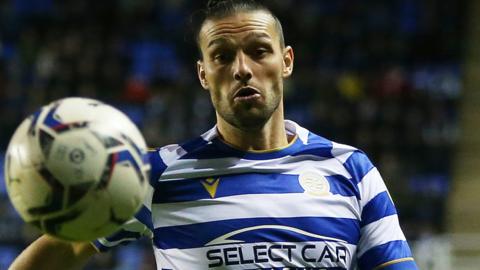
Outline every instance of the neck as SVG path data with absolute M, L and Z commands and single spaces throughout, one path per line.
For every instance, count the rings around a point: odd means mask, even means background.
M 286 133 L 283 112 L 283 110 L 279 109 L 272 116 L 267 122 L 267 123 L 260 128 L 256 129 L 248 129 L 248 130 L 236 127 L 223 120 L 220 116 L 217 115 L 217 128 L 222 140 L 236 148 L 246 151 L 252 151 L 271 150 L 281 148 L 287 146 L 289 142 Z

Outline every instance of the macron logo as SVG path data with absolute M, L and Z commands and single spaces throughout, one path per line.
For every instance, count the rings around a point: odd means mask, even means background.
M 209 194 L 212 199 L 215 198 L 216 193 L 220 178 L 216 178 L 216 179 L 212 177 L 213 178 L 208 178 L 204 180 L 201 181 L 202 184 L 206 190 Z

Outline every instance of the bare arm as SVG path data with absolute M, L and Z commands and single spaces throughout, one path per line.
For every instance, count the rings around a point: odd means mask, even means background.
M 31 269 L 40 270 L 51 270 L 80 269 L 87 261 L 93 255 L 98 252 L 91 243 L 68 242 L 62 241 L 46 235 L 43 235 L 26 248 L 16 259 L 10 267 L 9 270 L 27 270 Z

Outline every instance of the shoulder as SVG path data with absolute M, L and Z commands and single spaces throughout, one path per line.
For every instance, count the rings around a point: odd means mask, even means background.
M 314 154 L 332 158 L 338 161 L 348 172 L 354 182 L 359 183 L 367 173 L 375 167 L 366 154 L 361 150 L 353 146 L 336 142 L 310 132 L 308 136 L 308 139 L 305 144 L 306 146 L 303 151 L 304 153 L 308 152 Z
M 375 167 L 365 152 L 355 147 L 349 145 L 337 143 L 333 143 L 332 148 L 332 153 L 333 157 L 343 164 L 345 168 L 350 174 L 354 182 L 358 183 Z
M 158 161 L 157 159 L 161 159 L 162 163 L 166 164 L 167 166 L 173 162 L 183 158 L 189 154 L 199 151 L 209 145 L 211 141 L 217 137 L 216 127 L 214 127 L 201 135 L 192 139 L 187 140 L 183 142 L 175 144 L 171 144 L 156 148 L 150 149 L 150 154 L 151 160 Z
M 316 150 L 318 154 L 319 153 L 323 152 L 323 154 L 335 158 L 344 162 L 348 157 L 356 152 L 363 152 L 356 148 L 352 146 L 345 144 L 338 143 L 307 130 L 303 132 L 303 137 L 301 133 L 297 134 L 304 145 L 301 150 L 305 150 L 307 149 L 312 150 L 311 154 L 314 154 Z
M 163 173 L 171 166 L 181 160 L 198 151 L 205 148 L 210 142 L 206 140 L 200 136 L 199 137 L 192 139 L 182 143 L 165 145 L 165 146 L 154 148 L 150 148 L 148 152 L 150 164 L 151 164 L 151 171 L 150 178 L 151 182 L 156 182 Z

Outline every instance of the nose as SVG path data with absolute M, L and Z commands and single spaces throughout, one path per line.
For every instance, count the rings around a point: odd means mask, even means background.
M 248 82 L 252 77 L 252 72 L 250 66 L 248 57 L 242 52 L 239 52 L 236 57 L 235 62 L 233 66 L 233 75 L 235 80 L 244 83 Z

